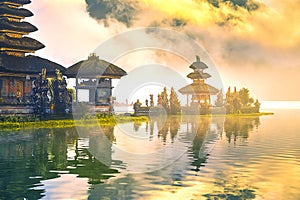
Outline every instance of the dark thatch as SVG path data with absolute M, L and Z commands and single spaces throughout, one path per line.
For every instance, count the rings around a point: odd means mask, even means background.
M 209 85 L 210 84 L 202 83 L 193 83 L 191 84 L 186 86 L 178 90 L 182 94 L 206 94 L 215 95 L 220 91 L 214 87 Z
M 84 60 L 77 63 L 73 65 L 66 69 L 65 74 L 68 78 L 77 78 L 75 77 L 82 78 L 98 78 L 102 77 L 109 78 L 120 78 L 128 74 L 122 69 L 113 64 L 103 60 L 99 59 L 100 58 L 94 55 L 92 55 L 86 60 Z
M 0 34 L 0 47 L 4 47 L 18 49 L 26 51 L 26 50 L 33 51 L 44 48 L 45 47 L 43 44 L 36 40 L 28 37 L 17 38 L 13 38 L 8 36 L 5 34 Z
M 28 32 L 26 33 L 37 31 L 38 29 L 33 25 L 27 22 L 15 22 L 11 21 L 4 17 L 0 17 L 0 30 L 7 30 L 23 32 Z
M 21 4 L 22 5 L 31 3 L 31 1 L 29 0 L 0 0 L 0 3 L 10 3 Z
M 51 75 L 55 75 L 55 70 L 58 69 L 64 74 L 65 69 L 62 65 L 37 56 L 30 55 L 25 57 L 19 57 L 7 55 L 0 54 L 0 71 L 2 72 L 19 73 L 34 74 L 38 75 L 37 74 L 41 73 L 42 69 L 42 68 L 46 68 L 47 72 L 47 74 Z
M 206 64 L 200 61 L 201 62 L 193 62 L 190 66 L 189 68 L 194 69 L 203 69 L 201 70 L 206 69 L 209 67 L 206 65 Z
M 187 77 L 191 79 L 206 79 L 211 77 L 212 76 L 207 73 L 199 72 L 193 72 L 187 75 Z
M 4 4 L 0 5 L 0 14 L 7 14 L 23 17 L 29 17 L 33 16 L 33 13 L 30 11 L 26 9 L 22 8 L 13 8 L 8 6 Z
M 193 69 L 196 70 L 194 69 L 199 69 L 203 70 L 208 68 L 208 67 L 204 62 L 200 61 L 200 57 L 198 56 L 196 56 L 196 62 L 193 62 L 190 66 L 189 68 Z

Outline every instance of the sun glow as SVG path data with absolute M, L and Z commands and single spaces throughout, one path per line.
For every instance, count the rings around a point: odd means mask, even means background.
M 300 109 L 300 101 L 262 101 L 261 104 L 261 109 Z
M 246 25 L 242 20 L 238 20 L 247 15 L 244 13 L 248 11 L 240 8 L 238 9 L 234 9 L 227 4 L 220 4 L 220 8 L 216 8 L 207 2 L 205 1 L 198 1 L 198 2 L 191 0 L 180 1 L 168 0 L 163 1 L 153 0 L 143 0 L 146 6 L 159 12 L 165 13 L 164 14 L 169 17 L 178 18 L 188 21 L 190 23 L 201 26 L 211 25 L 213 21 L 213 23 L 218 22 L 222 23 L 226 18 L 230 17 L 232 22 L 236 25 L 241 25 L 245 28 L 244 26 Z M 235 15 L 235 19 L 231 18 Z

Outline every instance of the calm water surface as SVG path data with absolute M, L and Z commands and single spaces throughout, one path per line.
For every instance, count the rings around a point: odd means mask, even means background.
M 120 124 L 116 126 L 87 127 L 64 129 L 47 129 L 0 132 L 0 199 L 174 199 L 300 199 L 300 110 L 275 110 L 275 115 L 256 117 L 188 117 L 154 120 L 147 123 L 134 123 Z

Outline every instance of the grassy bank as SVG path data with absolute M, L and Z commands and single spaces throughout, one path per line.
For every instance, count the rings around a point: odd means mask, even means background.
M 230 116 L 257 116 L 270 115 L 274 115 L 274 113 L 270 112 L 261 112 L 259 113 L 247 113 L 233 114 L 225 114 L 223 115 Z
M 245 117 L 243 116 L 248 117 L 255 117 L 267 115 L 274 115 L 274 113 L 270 112 L 261 112 L 259 113 L 249 113 L 229 114 L 213 113 L 209 114 L 197 115 L 181 115 L 184 116 L 193 116 L 210 117 L 219 117 L 217 116 L 222 117 Z
M 66 128 L 78 126 L 101 126 L 114 125 L 118 123 L 139 122 L 145 122 L 149 120 L 149 118 L 144 116 L 125 116 L 103 115 L 86 115 L 81 119 L 77 120 L 71 119 L 47 120 L 43 121 L 36 121 L 37 119 L 31 117 L 29 118 L 24 118 L 22 117 L 18 118 L 14 117 L 5 119 L 3 122 L 0 122 L 0 130 L 9 130 L 28 129 L 51 128 Z M 267 112 L 263 112 L 259 113 L 239 114 L 218 114 L 202 115 L 205 116 L 215 116 L 238 117 L 242 117 L 244 116 L 249 117 L 253 116 L 254 117 L 265 115 L 272 115 L 275 113 Z
M 139 122 L 143 122 L 148 121 L 148 117 L 142 117 L 144 116 L 139 117 L 127 116 L 115 116 L 109 115 L 111 116 L 86 116 L 83 118 L 79 120 L 69 119 L 49 120 L 41 121 L 32 121 L 32 119 L 26 121 L 26 119 L 19 120 L 15 118 L 12 120 L 6 120 L 2 122 L 0 122 L 0 130 L 6 130 L 27 129 L 31 129 L 36 128 L 34 129 L 45 128 L 67 128 L 77 126 L 95 126 L 99 125 L 100 126 L 115 125 L 116 123 Z

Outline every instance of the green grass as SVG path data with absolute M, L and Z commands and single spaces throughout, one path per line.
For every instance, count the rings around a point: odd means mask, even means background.
M 29 129 L 52 128 L 68 128 L 78 126 L 99 126 L 114 125 L 118 123 L 139 122 L 146 122 L 150 119 L 145 116 L 129 116 L 107 115 L 85 115 L 82 119 L 78 120 L 70 119 L 48 120 L 42 121 L 34 121 L 33 118 L 9 118 L 0 123 L 0 130 L 12 130 Z M 247 116 L 252 117 L 266 115 L 272 115 L 275 113 L 267 112 L 259 112 L 261 113 L 238 114 L 220 114 L 200 115 L 203 116 L 219 116 L 234 117 Z
M 0 122 L 0 130 L 8 130 L 29 129 L 51 128 L 67 128 L 77 126 L 95 126 L 114 125 L 118 123 L 137 122 L 144 122 L 148 121 L 148 117 L 143 117 L 145 116 L 140 117 L 126 116 L 90 116 L 79 120 L 69 119 L 50 120 L 40 121 L 8 121 Z

